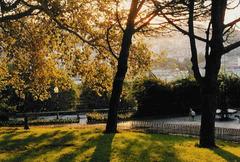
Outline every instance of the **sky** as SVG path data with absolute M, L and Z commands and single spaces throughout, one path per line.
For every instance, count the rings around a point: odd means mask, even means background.
M 231 9 L 227 10 L 226 15 L 226 19 L 225 23 L 231 22 L 232 21 L 240 17 L 240 6 L 236 7 L 238 8 L 233 9 L 229 10 Z M 233 7 L 236 6 L 239 1 L 240 0 L 235 0 L 234 3 L 229 7 Z
M 225 23 L 231 22 L 232 21 L 240 17 L 240 6 L 236 7 L 235 9 L 231 9 L 227 10 L 226 15 Z M 129 0 L 125 0 L 122 5 L 122 7 L 126 8 L 124 9 L 129 9 L 130 7 L 131 1 Z M 233 1 L 229 7 L 234 7 L 238 5 L 239 1 L 240 0 L 231 0 Z

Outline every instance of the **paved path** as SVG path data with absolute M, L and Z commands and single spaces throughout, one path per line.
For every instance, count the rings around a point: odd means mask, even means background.
M 150 121 L 159 122 L 163 122 L 175 124 L 193 125 L 200 125 L 200 122 L 201 116 L 199 115 L 195 117 L 194 121 L 189 117 L 188 116 L 182 117 L 178 117 L 161 119 L 147 120 Z M 240 129 L 240 124 L 239 120 L 235 118 L 234 120 L 228 121 L 222 121 L 216 120 L 216 127 L 225 128 L 227 128 Z M 75 115 L 60 115 L 60 119 L 75 119 L 78 117 Z M 86 115 L 80 115 L 80 124 L 86 124 L 87 122 L 87 120 Z M 41 119 L 51 120 L 52 119 L 56 119 L 56 115 L 54 116 L 38 117 Z M 235 114 L 240 116 L 240 112 L 237 113 L 239 114 Z M 20 120 L 24 120 L 22 119 L 17 119 Z
M 194 121 L 189 117 L 179 117 L 163 119 L 157 119 L 151 121 L 156 121 L 170 123 L 177 124 L 196 125 L 200 125 L 200 122 L 201 116 L 199 115 L 195 117 Z M 222 121 L 216 120 L 215 125 L 217 127 L 223 128 L 227 128 L 240 129 L 240 123 L 238 119 L 234 118 L 234 115 L 231 117 L 235 119 L 234 120 L 228 121 Z M 240 113 L 239 111 L 237 115 L 240 115 Z

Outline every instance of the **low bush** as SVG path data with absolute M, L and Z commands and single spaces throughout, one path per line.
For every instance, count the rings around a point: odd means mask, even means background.
M 92 113 L 88 113 L 86 114 L 88 123 L 104 122 L 108 121 L 107 120 L 107 114 L 105 113 L 91 112 Z M 126 120 L 131 119 L 131 117 L 135 114 L 131 112 L 127 112 L 129 113 L 119 113 L 118 116 L 118 120 L 123 121 L 121 120 Z
M 100 113 L 96 112 L 91 112 L 93 113 L 88 113 L 86 114 L 87 118 L 87 121 L 90 122 L 96 122 L 94 121 L 98 122 L 97 121 L 101 122 L 105 122 L 107 119 L 107 114 Z

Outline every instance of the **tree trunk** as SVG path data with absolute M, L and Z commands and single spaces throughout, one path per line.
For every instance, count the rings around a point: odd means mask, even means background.
M 127 30 L 124 35 L 124 37 L 122 45 L 122 49 L 118 62 L 118 66 L 116 75 L 115 75 L 113 84 L 112 93 L 110 100 L 109 107 L 108 117 L 106 129 L 106 133 L 116 133 L 117 131 L 117 113 L 119 105 L 120 98 L 122 91 L 123 86 L 123 82 L 125 78 L 127 71 L 128 65 L 127 67 L 128 62 L 129 50 L 131 45 L 132 37 L 132 33 L 131 31 L 127 32 Z
M 28 116 L 26 114 L 24 117 L 24 129 L 27 130 L 29 129 L 28 118 Z
M 218 76 L 221 64 L 221 54 L 224 49 L 223 43 L 223 39 L 224 23 L 227 0 L 222 0 L 220 1 L 216 0 L 212 0 L 211 16 L 212 28 L 212 37 L 209 45 L 211 49 L 210 54 L 206 53 L 206 65 L 205 70 L 206 68 L 205 76 L 201 84 L 202 106 L 201 104 L 202 112 L 201 126 L 200 135 L 200 146 L 208 148 L 215 147 L 215 115 L 217 107 L 217 96 L 219 88 L 217 81 Z
M 134 32 L 134 22 L 136 17 L 138 0 L 132 0 L 131 8 L 129 14 L 126 28 L 124 32 L 122 40 L 121 49 L 118 61 L 117 71 L 115 76 L 114 79 L 111 97 L 110 99 L 108 117 L 106 128 L 106 133 L 116 133 L 117 131 L 117 113 L 119 105 L 120 97 L 122 92 L 123 84 L 127 72 L 128 66 L 128 61 L 130 46 L 131 48 L 132 39 Z
M 117 131 L 117 113 L 119 105 L 120 97 L 122 92 L 123 84 L 127 71 L 128 66 L 126 65 L 128 64 L 129 50 L 131 45 L 132 35 L 133 32 L 130 30 L 126 30 L 126 33 L 125 31 L 124 36 L 122 44 L 122 48 L 118 62 L 118 65 L 117 72 L 114 79 L 111 97 L 110 100 L 108 117 L 106 129 L 106 133 L 116 133 Z
M 208 148 L 215 147 L 215 115 L 217 104 L 217 96 L 216 85 L 211 85 L 204 83 L 202 84 L 204 84 L 201 90 L 201 100 L 202 98 L 201 104 L 202 116 L 201 120 L 200 139 L 200 146 Z
M 24 129 L 27 130 L 31 128 L 29 128 L 28 117 L 26 113 L 29 111 L 29 103 L 28 105 L 29 99 L 29 94 L 26 94 L 23 107 L 24 109 L 24 114 L 25 112 L 24 119 Z
M 118 71 L 114 79 L 113 88 L 111 97 L 109 106 L 109 110 L 107 123 L 106 128 L 106 133 L 116 133 L 117 131 L 117 113 L 119 105 L 120 96 L 122 91 L 123 83 L 123 79 L 125 76 L 126 72 L 123 70 Z M 120 77 L 122 76 L 123 78 Z
M 212 47 L 210 55 L 207 57 L 206 64 L 206 73 L 200 85 L 201 89 L 201 103 L 202 117 L 201 121 L 200 138 L 200 147 L 204 147 L 209 148 L 215 147 L 215 115 L 217 107 L 217 96 L 219 92 L 219 88 L 217 80 L 221 64 L 221 55 L 219 55 L 219 50 L 220 48 L 216 50 Z M 213 43 L 214 45 L 213 47 L 217 44 Z

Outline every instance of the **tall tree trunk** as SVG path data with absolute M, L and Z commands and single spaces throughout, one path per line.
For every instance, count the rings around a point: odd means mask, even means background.
M 220 45 L 218 50 L 215 47 L 215 42 L 213 42 L 212 45 L 211 52 L 209 56 L 207 56 L 206 65 L 206 73 L 200 85 L 201 89 L 201 104 L 202 116 L 201 120 L 200 139 L 200 146 L 208 148 L 215 147 L 215 115 L 217 107 L 217 97 L 219 90 L 219 88 L 217 80 L 221 64 L 221 57 L 219 49 L 221 47 Z
M 210 55 L 206 54 L 206 68 L 205 76 L 201 84 L 202 106 L 201 104 L 202 112 L 201 126 L 200 135 L 200 146 L 210 148 L 215 146 L 215 115 L 217 107 L 217 102 L 218 86 L 217 79 L 219 71 L 221 64 L 221 54 L 224 49 L 223 43 L 223 39 L 224 23 L 227 0 L 222 0 L 220 1 L 216 0 L 212 0 L 211 18 L 212 24 L 212 37 L 209 45 L 211 49 Z
M 215 147 L 215 115 L 217 104 L 217 87 L 218 87 L 216 83 L 217 82 L 217 78 L 215 83 L 208 81 L 204 81 L 201 86 L 201 106 L 202 116 L 201 120 L 200 139 L 200 146 L 208 148 Z
M 122 40 L 121 49 L 118 61 L 117 71 L 115 76 L 114 79 L 111 97 L 110 99 L 108 117 L 106 128 L 106 133 L 116 133 L 117 131 L 117 113 L 119 105 L 120 97 L 122 92 L 123 84 L 127 72 L 128 66 L 128 60 L 130 48 L 132 43 L 132 39 L 134 32 L 134 22 L 136 17 L 138 0 L 132 0 L 131 6 L 129 14 L 126 28 L 124 32 Z
M 202 116 L 201 120 L 200 139 L 200 146 L 208 148 L 215 147 L 215 119 L 216 101 L 216 95 L 214 94 L 206 94 L 202 93 Z

